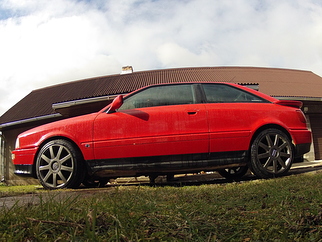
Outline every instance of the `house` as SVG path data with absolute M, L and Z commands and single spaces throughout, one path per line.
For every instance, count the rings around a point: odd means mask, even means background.
M 70 82 L 34 90 L 16 104 L 0 117 L 0 177 L 10 184 L 18 184 L 36 181 L 32 179 L 23 179 L 13 174 L 14 169 L 11 159 L 11 152 L 14 148 L 17 135 L 26 130 L 49 122 L 98 111 L 111 102 L 118 94 L 125 94 L 147 85 L 171 82 L 200 81 L 211 82 L 230 82 L 249 86 L 279 99 L 298 100 L 303 102 L 303 110 L 308 120 L 308 124 L 313 134 L 313 141 L 311 152 L 305 155 L 306 159 L 311 160 L 322 159 L 322 78 L 310 71 L 272 68 L 240 67 L 207 67 L 167 69 L 133 72 L 132 67 L 125 67 L 121 74 L 98 77 Z

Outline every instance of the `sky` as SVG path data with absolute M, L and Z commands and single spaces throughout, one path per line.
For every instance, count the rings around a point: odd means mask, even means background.
M 61 83 L 104 75 L 119 74 L 123 66 L 131 65 L 135 71 L 140 71 L 170 68 L 215 66 L 243 66 L 285 68 L 311 71 L 322 77 L 322 0 L 86 0 L 0 0 L 0 116 L 33 90 Z

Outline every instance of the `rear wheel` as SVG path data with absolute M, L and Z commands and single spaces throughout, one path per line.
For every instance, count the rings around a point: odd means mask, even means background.
M 292 144 L 288 136 L 283 132 L 277 129 L 272 128 L 263 131 L 256 137 L 252 144 L 251 149 L 251 156 L 250 167 L 254 174 L 262 178 L 270 178 L 282 175 L 288 172 L 292 164 L 294 157 L 294 149 Z
M 72 188 L 78 187 L 83 180 L 85 175 L 85 171 L 81 154 L 78 151 L 69 141 L 59 139 L 50 141 L 42 147 L 37 157 L 36 164 L 36 173 L 39 180 L 43 187 L 47 189 Z
M 243 177 L 247 172 L 248 171 L 248 167 L 246 166 L 241 166 L 239 167 L 235 167 L 231 168 L 223 169 L 217 171 L 220 175 L 228 179 L 239 179 Z

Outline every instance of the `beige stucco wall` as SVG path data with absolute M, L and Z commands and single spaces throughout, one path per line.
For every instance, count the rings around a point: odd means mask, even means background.
M 2 167 L 3 167 L 2 174 L 5 183 L 9 185 L 20 185 L 35 184 L 39 184 L 37 179 L 32 178 L 28 177 L 23 177 L 15 175 L 14 172 L 15 169 L 11 159 L 11 153 L 13 149 L 14 151 L 16 137 L 22 132 L 26 130 L 26 128 L 19 128 L 21 129 L 17 129 L 8 131 L 2 131 L 2 138 L 4 145 L 3 150 L 4 148 L 4 153 L 2 154 L 2 158 L 0 162 L 3 162 Z

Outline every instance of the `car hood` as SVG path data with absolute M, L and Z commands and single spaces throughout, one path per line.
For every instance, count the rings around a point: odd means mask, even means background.
M 48 139 L 52 137 L 58 137 L 62 136 L 76 141 L 81 143 L 81 142 L 89 140 L 92 138 L 92 129 L 93 121 L 98 113 L 91 113 L 93 114 L 84 115 L 76 117 L 66 119 L 46 124 L 37 127 L 26 131 L 20 134 L 18 137 L 20 141 L 20 147 L 26 147 L 37 146 L 44 140 Z M 87 132 L 83 132 L 84 129 Z

